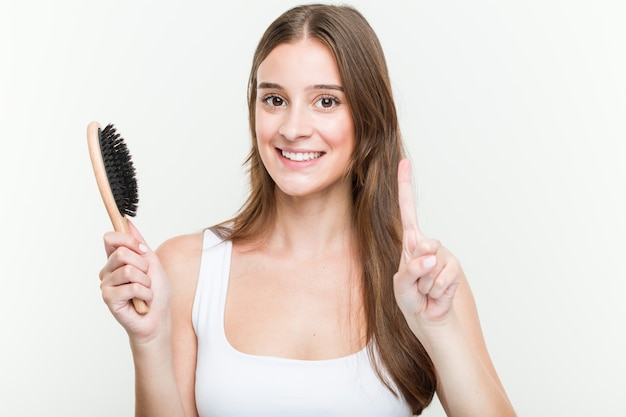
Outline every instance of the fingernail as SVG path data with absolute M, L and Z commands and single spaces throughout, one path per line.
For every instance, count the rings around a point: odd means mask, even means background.
M 425 258 L 423 262 L 423 266 L 426 268 L 432 268 L 436 263 L 436 256 L 430 256 L 426 258 Z
M 145 244 L 141 243 L 140 243 L 138 248 L 139 248 L 140 251 L 144 254 L 148 252 L 148 248 Z

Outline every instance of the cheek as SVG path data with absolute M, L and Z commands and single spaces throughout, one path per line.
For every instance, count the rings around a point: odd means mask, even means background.
M 336 120 L 335 123 L 324 125 L 324 132 L 328 142 L 335 146 L 349 147 L 352 148 L 355 146 L 355 139 L 354 126 L 351 118 L 345 116 L 344 118 Z
M 272 120 L 272 118 L 268 117 L 261 111 L 257 110 L 255 114 L 255 131 L 257 139 L 257 142 L 263 142 L 267 141 L 272 138 L 274 134 L 276 129 Z
M 274 134 L 271 119 L 263 115 L 263 112 L 257 109 L 255 113 L 255 123 L 256 145 L 262 163 L 266 166 L 270 161 L 268 144 L 270 144 Z

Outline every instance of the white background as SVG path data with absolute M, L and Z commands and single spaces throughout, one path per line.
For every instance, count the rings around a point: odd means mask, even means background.
M 498 371 L 520 416 L 623 416 L 626 367 L 624 362 L 626 213 L 626 5 L 620 0 L 353 1 L 378 33 L 387 55 L 404 136 L 414 162 L 419 218 L 425 233 L 442 240 L 461 260 L 475 293 L 486 339 Z M 133 366 L 125 334 L 102 303 L 97 275 L 105 260 L 101 237 L 111 227 L 98 193 L 87 152 L 85 132 L 88 121 L 114 122 L 130 148 L 138 175 L 141 205 L 135 222 L 153 247 L 174 235 L 193 232 L 232 216 L 248 191 L 243 163 L 249 147 L 245 98 L 247 77 L 254 48 L 265 27 L 284 10 L 298 3 L 291 1 L 49 1 L 0 1 L 0 416 L 127 416 L 133 413 Z M 430 417 L 444 415 L 438 404 L 423 413 Z

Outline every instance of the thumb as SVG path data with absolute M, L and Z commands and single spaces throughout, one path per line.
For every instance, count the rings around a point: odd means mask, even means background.
M 139 243 L 139 249 L 142 253 L 146 253 L 151 250 L 150 249 L 142 235 L 134 224 L 129 220 L 127 220 L 128 226 L 128 233 L 136 239 Z

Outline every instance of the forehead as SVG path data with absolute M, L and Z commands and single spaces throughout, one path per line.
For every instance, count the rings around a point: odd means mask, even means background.
M 257 71 L 258 82 L 279 82 L 279 79 L 290 81 L 313 84 L 326 83 L 333 83 L 339 85 L 341 80 L 337 63 L 329 48 L 316 39 L 309 38 L 287 43 L 282 43 L 276 46 L 261 63 Z

